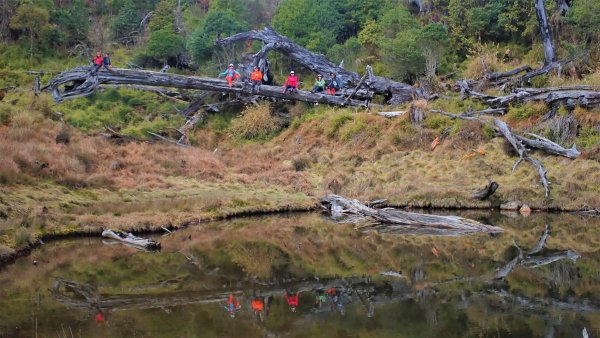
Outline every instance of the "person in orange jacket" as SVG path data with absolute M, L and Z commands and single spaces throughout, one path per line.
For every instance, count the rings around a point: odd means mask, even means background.
M 251 79 L 252 93 L 254 93 L 256 89 L 256 88 L 260 88 L 261 83 L 262 85 L 263 74 L 259 69 L 258 67 L 254 67 L 254 71 L 251 74 Z
M 293 92 L 298 90 L 298 83 L 299 83 L 298 79 L 295 75 L 295 71 L 291 71 L 290 74 L 286 80 L 284 84 L 284 89 L 283 93 L 285 94 L 289 89 L 293 94 Z

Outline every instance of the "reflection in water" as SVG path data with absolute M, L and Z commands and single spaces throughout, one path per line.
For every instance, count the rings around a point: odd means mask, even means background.
M 49 243 L 0 272 L 0 337 L 105 337 L 253 337 L 276 336 L 313 337 L 375 336 L 408 337 L 581 337 L 584 327 L 592 338 L 600 333 L 600 220 L 579 218 L 571 215 L 534 215 L 529 218 L 513 218 L 492 214 L 469 213 L 465 215 L 505 228 L 505 233 L 497 237 L 482 235 L 459 237 L 403 236 L 356 232 L 353 227 L 333 223 L 315 214 L 250 218 L 211 223 L 179 231 L 160 238 L 164 250 L 157 253 L 146 253 L 122 246 L 104 245 L 100 239 L 90 238 Z M 557 257 L 572 257 L 575 250 L 581 257 L 575 261 L 568 259 L 556 261 Z M 514 266 L 504 269 L 513 260 Z

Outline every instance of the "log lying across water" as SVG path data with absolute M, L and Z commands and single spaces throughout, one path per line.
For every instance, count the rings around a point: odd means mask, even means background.
M 201 90 L 225 93 L 235 93 L 251 95 L 256 95 L 274 98 L 342 106 L 352 106 L 365 107 L 369 103 L 362 100 L 348 99 L 342 96 L 329 95 L 300 90 L 294 93 L 283 94 L 281 86 L 262 85 L 252 94 L 250 86 L 236 81 L 231 89 L 225 80 L 210 78 L 170 74 L 151 71 L 120 69 L 113 68 L 110 72 L 106 71 L 99 71 L 92 76 L 90 67 L 78 67 L 61 73 L 56 77 L 43 89 L 49 89 L 52 93 L 54 100 L 60 102 L 66 99 L 92 95 L 103 84 L 115 85 L 140 86 L 175 88 Z
M 475 233 L 500 233 L 504 230 L 498 227 L 481 223 L 477 221 L 455 216 L 445 216 L 424 214 L 402 211 L 390 208 L 380 209 L 374 209 L 367 206 L 356 200 L 352 200 L 336 195 L 331 194 L 326 196 L 321 199 L 321 203 L 330 213 L 335 220 L 346 223 L 356 223 L 366 221 L 371 223 L 369 228 L 382 232 L 405 234 L 426 234 L 433 235 L 454 236 L 465 235 Z
M 124 243 L 130 245 L 144 249 L 151 250 L 156 250 L 162 248 L 160 243 L 150 239 L 146 239 L 138 237 L 132 234 L 119 231 L 115 231 L 108 229 L 102 232 L 102 237 L 113 239 Z

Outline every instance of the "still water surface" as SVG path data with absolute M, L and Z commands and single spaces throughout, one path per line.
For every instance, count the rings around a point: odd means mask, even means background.
M 530 217 L 486 212 L 464 212 L 460 215 L 505 228 L 505 233 L 495 237 L 483 234 L 460 237 L 415 236 L 358 232 L 350 225 L 335 224 L 319 214 L 297 214 L 237 219 L 204 224 L 154 238 L 163 242 L 161 252 L 145 252 L 98 238 L 73 239 L 50 242 L 0 271 L 0 337 L 529 337 L 581 337 L 584 327 L 590 337 L 600 337 L 600 219 L 567 215 L 534 214 Z M 503 280 L 494 279 L 498 271 L 518 254 L 512 240 L 525 252 L 537 244 L 547 223 L 550 229 L 547 247 L 534 257 L 543 258 L 567 250 L 574 250 L 581 256 L 575 261 L 565 259 L 537 267 L 518 266 Z

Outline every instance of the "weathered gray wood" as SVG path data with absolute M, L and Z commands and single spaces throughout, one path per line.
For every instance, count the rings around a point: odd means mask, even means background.
M 536 15 L 539 27 L 544 49 L 545 59 L 545 64 L 550 64 L 555 61 L 556 57 L 554 44 L 552 38 L 552 34 L 546 11 L 545 4 L 545 0 L 535 0 L 535 5 Z
M 89 67 L 79 67 L 68 71 L 64 72 L 53 78 L 45 88 L 51 90 L 55 101 L 60 102 L 65 99 L 91 95 L 96 90 L 100 84 L 131 85 L 140 85 L 161 87 L 193 89 L 229 93 L 250 93 L 250 88 L 245 87 L 243 83 L 235 83 L 231 89 L 225 80 L 210 78 L 195 77 L 149 71 L 118 69 L 114 68 L 111 72 L 100 71 L 91 76 Z M 300 90 L 293 93 L 283 94 L 282 87 L 265 85 L 261 85 L 255 93 L 256 95 L 275 98 L 342 106 L 346 105 L 351 106 L 365 107 L 368 103 L 358 100 L 347 100 L 343 97 L 316 93 Z M 72 84 L 73 87 L 61 90 L 61 86 Z
M 528 65 L 524 65 L 508 71 L 502 72 L 494 72 L 487 74 L 484 78 L 491 81 L 495 81 L 503 78 L 510 77 L 511 77 L 525 71 L 525 72 L 529 72 L 532 68 Z
M 394 232 L 399 232 L 410 233 L 410 230 L 414 230 L 414 233 L 423 233 L 452 236 L 476 233 L 499 233 L 504 230 L 501 228 L 484 224 L 473 220 L 454 216 L 445 216 L 422 214 L 402 211 L 395 209 L 388 208 L 382 209 L 374 209 L 367 206 L 356 200 L 352 200 L 336 195 L 331 194 L 326 196 L 321 199 L 321 203 L 329 212 L 334 219 L 343 222 L 347 222 L 356 223 L 360 221 L 370 221 L 375 223 L 372 225 L 381 225 L 380 231 L 387 232 L 391 229 Z
M 484 200 L 488 198 L 495 193 L 496 190 L 498 189 L 499 185 L 497 182 L 491 181 L 484 188 L 474 193 L 472 196 L 477 199 Z
M 570 148 L 565 148 L 558 144 L 552 141 L 535 134 L 529 133 L 524 134 L 533 138 L 532 139 L 518 135 L 514 136 L 523 143 L 526 147 L 534 148 L 545 151 L 552 154 L 563 156 L 569 158 L 574 159 L 578 158 L 581 154 L 577 149 L 575 145 Z
M 572 90 L 568 87 L 560 87 L 560 90 L 553 90 L 559 88 L 542 88 L 538 89 L 522 88 L 517 88 L 514 92 L 504 96 L 488 98 L 483 98 L 491 107 L 506 107 L 511 104 L 520 103 L 524 103 L 534 101 L 542 101 L 549 104 L 561 103 L 573 107 L 577 105 L 584 107 L 595 107 L 600 106 L 600 91 L 579 89 L 581 87 L 573 87 Z
M 239 41 L 254 40 L 262 41 L 265 45 L 257 55 L 255 55 L 255 59 L 262 57 L 270 50 L 275 50 L 287 56 L 316 73 L 323 74 L 335 73 L 344 80 L 344 85 L 354 86 L 361 80 L 361 75 L 337 66 L 328 60 L 323 55 L 313 53 L 293 42 L 286 37 L 279 34 L 270 27 L 266 27 L 265 29 L 249 31 L 236 34 L 230 37 L 216 40 L 216 44 L 222 46 L 226 46 Z M 415 93 L 413 86 L 376 76 L 371 76 L 368 84 L 370 89 L 376 93 L 385 95 L 389 104 L 398 104 L 412 100 Z
M 546 172 L 543 167 L 540 161 L 530 156 L 529 155 L 527 150 L 523 144 L 512 132 L 508 126 L 505 122 L 495 117 L 494 121 L 495 125 L 498 130 L 509 142 L 517 152 L 520 158 L 513 166 L 513 172 L 523 160 L 530 162 L 536 169 L 539 176 L 545 192 L 545 197 L 548 198 L 550 193 L 549 183 L 546 176 Z
M 350 95 L 347 96 L 346 101 L 347 101 L 353 97 L 358 91 L 368 76 L 369 75 L 368 73 L 364 75 L 356 86 L 355 88 Z
M 108 229 L 102 232 L 102 237 L 114 239 L 129 245 L 131 245 L 142 248 L 151 250 L 154 249 L 160 249 L 161 246 L 160 243 L 150 239 L 146 239 L 138 237 L 132 234 L 119 231 L 115 231 Z

